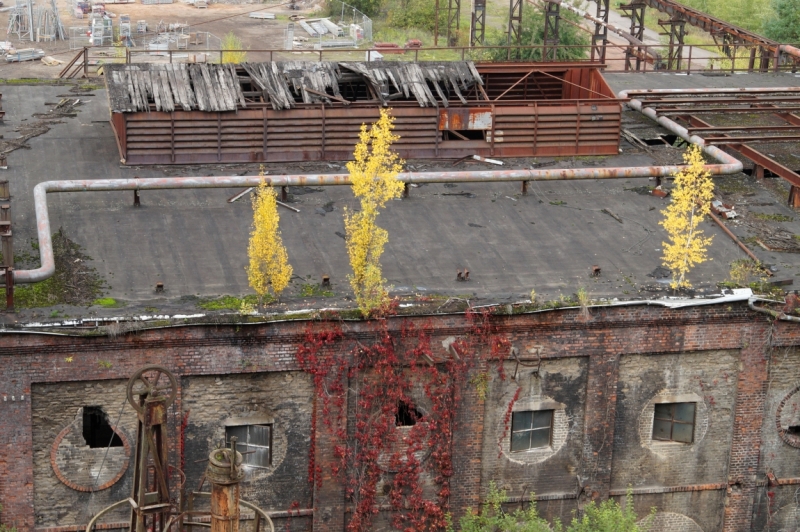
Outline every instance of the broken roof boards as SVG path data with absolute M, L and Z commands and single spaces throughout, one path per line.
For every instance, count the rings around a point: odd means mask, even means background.
M 122 160 L 130 164 L 323 160 L 350 159 L 361 124 L 375 121 L 381 107 L 392 106 L 400 139 L 394 146 L 403 158 L 483 156 L 608 155 L 618 153 L 621 107 L 595 65 L 586 63 L 543 63 L 474 64 L 470 62 L 292 62 L 245 63 L 241 64 L 123 64 L 107 66 L 106 80 L 113 124 Z
M 239 74 L 249 79 L 249 85 L 263 92 L 263 99 L 276 110 L 292 109 L 298 103 L 332 102 L 325 91 L 331 91 L 331 96 L 341 96 L 339 83 L 351 81 L 353 74 L 369 85 L 369 91 L 382 103 L 401 96 L 405 99 L 414 98 L 421 107 L 434 106 L 448 106 L 448 95 L 453 94 L 463 103 L 468 103 L 461 93 L 482 82 L 480 76 L 472 62 L 433 63 L 376 62 L 370 63 L 348 62 L 291 62 L 245 63 L 237 67 L 244 71 Z M 236 65 L 169 63 L 138 64 L 108 65 L 106 77 L 112 112 L 130 112 L 150 110 L 152 103 L 157 111 L 191 110 L 212 111 L 235 111 L 238 105 L 246 108 Z

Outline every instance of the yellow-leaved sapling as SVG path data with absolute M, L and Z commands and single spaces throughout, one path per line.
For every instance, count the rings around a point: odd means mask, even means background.
M 271 289 L 277 299 L 283 290 L 287 287 L 292 276 L 293 268 L 289 263 L 286 249 L 282 241 L 279 225 L 279 215 L 277 209 L 277 194 L 274 188 L 264 180 L 257 188 L 252 201 L 253 209 L 253 223 L 248 248 L 249 264 L 246 269 L 250 286 L 254 289 L 259 299 L 259 304 L 263 304 Z
M 660 223 L 667 232 L 669 242 L 663 242 L 663 265 L 672 272 L 672 280 L 670 286 L 674 289 L 692 287 L 685 275 L 695 266 L 709 260 L 707 253 L 712 237 L 705 237 L 699 225 L 709 213 L 714 192 L 714 185 L 706 168 L 700 147 L 692 144 L 683 156 L 687 166 L 674 176 L 674 187 L 671 193 L 672 201 L 662 212 L 664 218 Z
M 394 120 L 389 109 L 381 109 L 379 120 L 370 127 L 362 125 L 358 143 L 355 148 L 353 161 L 347 163 L 353 193 L 360 202 L 360 211 L 344 210 L 344 221 L 346 233 L 346 245 L 353 273 L 348 277 L 360 311 L 365 317 L 383 312 L 389 304 L 388 293 L 380 262 L 380 258 L 388 238 L 387 231 L 376 225 L 376 217 L 388 201 L 401 196 L 404 184 L 396 178 L 402 168 L 402 161 L 390 146 L 400 137 L 392 133 Z

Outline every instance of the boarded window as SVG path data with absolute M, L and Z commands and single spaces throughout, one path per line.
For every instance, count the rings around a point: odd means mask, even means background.
M 653 435 L 653 440 L 681 442 L 682 443 L 692 443 L 695 419 L 696 403 L 668 403 L 664 404 L 655 404 L 654 412 Z
M 252 425 L 230 426 L 226 427 L 226 444 L 230 445 L 231 438 L 235 436 L 237 439 L 237 450 L 243 454 L 243 463 L 249 465 L 259 467 L 266 467 L 271 465 L 272 433 L 272 424 L 260 424 L 258 425 Z
M 551 443 L 552 423 L 554 410 L 541 410 L 539 411 L 524 411 L 512 413 L 511 451 L 514 452 L 525 451 L 531 449 L 549 447 Z

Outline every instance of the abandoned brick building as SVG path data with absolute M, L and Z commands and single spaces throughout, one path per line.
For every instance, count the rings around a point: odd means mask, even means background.
M 448 504 L 457 517 L 467 507 L 477 507 L 491 480 L 506 489 L 513 505 L 525 505 L 533 493 L 543 516 L 564 518 L 592 497 L 623 496 L 630 485 L 640 515 L 655 506 L 658 531 L 794 530 L 797 517 L 800 379 L 797 325 L 747 308 L 747 295 L 738 294 L 698 306 L 621 306 L 592 309 L 588 319 L 571 310 L 491 316 L 492 327 L 515 353 L 503 360 L 504 381 L 491 360 L 469 370 L 474 374 L 490 366 L 488 389 L 482 399 L 474 385 L 465 385 L 452 438 L 453 467 Z M 334 442 L 322 424 L 323 402 L 315 395 L 313 377 L 302 369 L 294 353 L 308 339 L 306 322 L 253 325 L 236 324 L 151 330 L 120 338 L 65 336 L 6 335 L 3 347 L 2 456 L 4 521 L 25 530 L 58 531 L 78 530 L 94 512 L 130 494 L 135 414 L 124 398 L 127 379 L 138 367 L 154 363 L 167 367 L 178 377 L 178 398 L 169 410 L 171 463 L 183 469 L 189 489 L 197 485 L 206 466 L 200 458 L 234 433 L 255 453 L 247 455 L 248 470 L 241 497 L 271 511 L 277 527 L 295 530 L 342 530 L 352 510 L 340 484 L 330 479 L 327 462 L 333 462 Z M 432 318 L 391 318 L 388 329 L 402 347 L 401 328 L 428 322 L 433 360 L 446 361 L 452 339 L 476 334 L 463 314 Z M 367 344 L 378 336 L 368 323 L 350 323 L 340 339 L 325 347 L 327 357 L 351 351 L 355 342 Z M 127 528 L 127 512 L 108 515 L 101 529 Z M 308 473 L 310 455 L 323 469 L 321 484 L 311 484 Z M 418 394 L 421 420 L 430 412 L 424 394 Z M 107 447 L 111 426 L 117 426 L 111 447 Z
M 660 212 L 667 200 L 650 193 L 655 178 L 672 174 L 681 160 L 673 128 L 688 134 L 720 128 L 669 106 L 714 102 L 714 79 L 697 76 L 600 76 L 598 64 L 478 65 L 462 63 L 421 69 L 325 63 L 306 79 L 298 65 L 165 68 L 109 65 L 107 87 L 86 98 L 79 111 L 8 157 L 16 243 L 37 238 L 42 263 L 10 273 L 26 283 L 53 264 L 50 222 L 86 249 L 74 262 L 91 262 L 126 309 L 67 306 L 2 314 L 0 345 L 0 521 L 24 532 L 78 532 L 108 506 L 95 530 L 129 529 L 141 414 L 130 400 L 132 376 L 154 365 L 174 376 L 165 424 L 170 505 L 184 504 L 188 493 L 204 491 L 208 455 L 236 439 L 246 467 L 240 497 L 266 511 L 278 530 L 341 531 L 355 519 L 368 519 L 369 529 L 410 528 L 478 508 L 493 484 L 507 492 L 509 509 L 527 507 L 533 497 L 543 517 L 567 521 L 590 501 L 631 496 L 641 519 L 656 508 L 654 530 L 669 532 L 786 531 L 800 527 L 800 341 L 796 298 L 782 303 L 757 297 L 747 288 L 721 290 L 732 262 L 748 254 L 770 265 L 777 281 L 787 286 L 800 269 L 796 255 L 774 250 L 776 238 L 796 252 L 799 229 L 785 200 L 800 198 L 789 169 L 739 143 L 727 150 L 750 158 L 743 164 L 718 147 L 705 146 L 722 196 L 750 225 L 729 220 L 703 226 L 714 238 L 710 260 L 695 270 L 696 292 L 668 298 L 660 265 Z M 355 205 L 334 163 L 348 157 L 360 123 L 395 101 L 402 156 L 423 152 L 425 159 L 408 161 L 406 197 L 389 204 L 380 222 L 389 232 L 383 270 L 397 299 L 397 314 L 377 321 L 354 318 L 340 211 Z M 286 193 L 281 229 L 298 277 L 290 295 L 258 316 L 198 310 L 202 297 L 249 292 L 243 265 L 252 210 L 243 198 L 262 176 Z M 22 122 L 64 91 L 63 87 L 4 87 L 5 120 Z M 798 92 L 793 74 L 727 80 L 761 88 L 737 93 L 748 111 L 800 119 L 779 107 L 750 108 L 755 94 Z M 709 92 L 678 94 L 679 103 L 620 92 L 667 86 Z M 184 89 L 205 70 L 229 81 L 190 95 Z M 588 285 L 595 303 L 578 305 L 569 294 Z M 186 180 L 206 190 L 174 190 L 179 175 L 206 175 Z M 369 433 L 373 407 L 391 421 Z M 258 513 L 242 509 L 243 529 L 254 530 Z M 765 168 L 792 185 L 786 191 L 764 176 Z M 508 158 L 502 171 L 487 165 L 484 156 Z M 372 464 L 351 484 L 359 456 Z M 424 84 L 428 91 L 403 91 L 403 79 Z M 389 378 L 397 389 L 374 389 L 378 375 Z M 742 240 L 752 236 L 764 249 L 748 250 Z M 43 153 L 60 157 L 57 173 Z M 783 233 L 765 227 L 779 219 Z

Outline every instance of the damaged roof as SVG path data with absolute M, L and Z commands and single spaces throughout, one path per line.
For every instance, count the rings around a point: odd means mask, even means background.
M 296 107 L 298 103 L 329 103 L 333 100 L 342 101 L 340 84 L 356 76 L 366 84 L 373 100 L 383 105 L 396 98 L 414 99 L 422 107 L 448 107 L 448 95 L 450 88 L 463 104 L 467 103 L 462 93 L 476 84 L 482 84 L 481 77 L 472 61 L 414 63 L 408 62 L 287 62 L 245 63 L 241 65 L 223 64 L 130 64 L 108 65 L 106 79 L 111 112 L 126 113 L 150 110 L 153 103 L 156 111 L 172 112 L 176 110 L 229 111 L 247 107 L 243 84 L 259 91 L 275 110 L 284 110 Z

